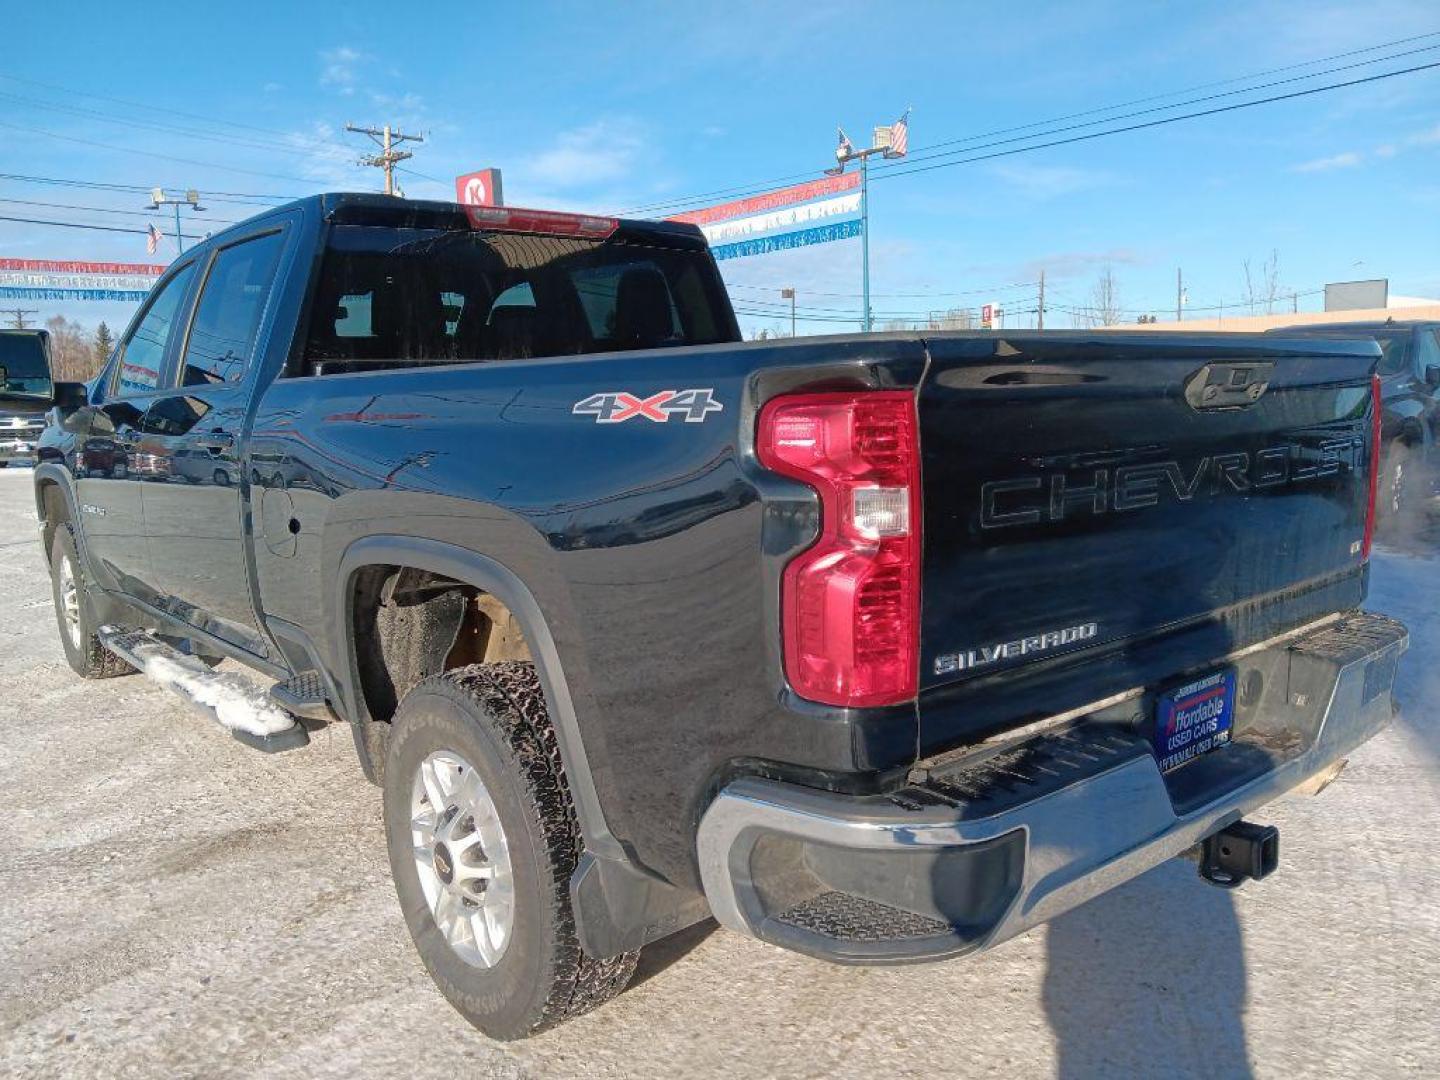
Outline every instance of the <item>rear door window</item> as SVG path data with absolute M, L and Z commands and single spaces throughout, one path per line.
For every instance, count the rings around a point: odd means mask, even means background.
M 239 381 L 250 361 L 264 308 L 269 296 L 284 243 L 284 233 L 277 231 L 234 244 L 219 251 L 211 266 L 199 300 L 184 355 L 182 384 L 188 386 Z

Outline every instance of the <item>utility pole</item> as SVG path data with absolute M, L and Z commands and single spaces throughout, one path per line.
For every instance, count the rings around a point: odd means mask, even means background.
M 1182 321 L 1183 315 L 1182 311 L 1183 299 L 1183 293 L 1182 272 L 1180 268 L 1177 268 L 1176 322 Z
M 39 313 L 36 309 L 27 309 L 13 308 L 11 309 L 0 309 L 0 314 L 5 314 L 12 317 L 12 328 L 23 330 L 29 328 L 25 320 L 27 315 L 34 315 Z
M 424 136 L 407 134 L 396 131 L 388 124 L 379 129 L 372 127 L 362 127 L 347 123 L 346 131 L 367 135 L 372 138 L 381 148 L 381 152 L 361 159 L 360 164 L 382 168 L 384 172 L 385 183 L 384 192 L 388 195 L 396 195 L 393 172 L 396 164 L 414 156 L 411 152 L 393 149 L 395 145 L 406 141 L 423 142 Z
M 1037 329 L 1044 330 L 1045 296 L 1045 270 L 1041 268 L 1039 276 L 1038 317 Z
M 190 206 L 193 211 L 203 211 L 205 208 L 199 204 L 199 192 L 194 189 L 187 190 L 183 197 L 168 197 L 162 187 L 152 188 L 152 201 L 149 209 L 158 209 L 162 206 L 170 205 L 174 207 L 177 249 L 179 253 L 183 254 L 183 240 L 181 232 L 181 219 L 180 210 L 182 206 Z
M 796 337 L 796 290 L 792 287 L 780 289 L 780 294 L 783 299 L 789 299 L 791 303 L 791 335 L 792 339 Z

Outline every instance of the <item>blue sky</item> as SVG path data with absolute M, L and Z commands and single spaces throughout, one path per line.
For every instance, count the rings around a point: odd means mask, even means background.
M 367 142 L 343 132 L 347 120 L 428 133 L 401 181 L 410 195 L 449 197 L 456 173 L 499 165 L 510 204 L 616 211 L 803 173 L 830 165 L 837 123 L 857 140 L 912 105 L 912 158 L 928 145 L 1230 79 L 1440 29 L 1435 0 L 1349 2 L 968 4 L 757 3 L 452 5 L 442 14 L 406 16 L 394 5 L 357 0 L 343 5 L 254 4 L 118 10 L 110 3 L 29 4 L 12 13 L 0 78 L 4 173 L 275 196 L 377 187 L 380 173 L 351 164 Z M 1278 251 L 1281 287 L 1306 292 L 1329 281 L 1388 276 L 1393 294 L 1440 296 L 1440 69 L 1274 105 L 876 182 L 871 186 L 873 305 L 881 319 L 997 299 L 1033 307 L 1033 288 L 999 289 L 1047 273 L 1053 326 L 1067 325 L 1064 307 L 1085 304 L 1099 268 L 1112 266 L 1125 309 L 1173 313 L 1176 267 L 1183 267 L 1192 309 L 1241 300 L 1245 270 Z M 778 302 L 778 288 L 793 284 L 808 312 L 859 313 L 859 241 L 726 263 L 737 298 Z M 143 228 L 146 218 L 100 211 L 141 209 L 144 195 L 0 179 L 0 214 Z M 143 237 L 0 221 L 0 255 L 146 261 Z M 23 304 L 117 327 L 129 319 L 130 304 Z M 1321 80 L 1327 82 L 1440 59 L 1440 36 L 1389 50 L 1435 49 Z M 207 199 L 209 221 L 244 217 L 243 206 Z M 808 322 L 810 331 L 844 331 L 845 323 Z

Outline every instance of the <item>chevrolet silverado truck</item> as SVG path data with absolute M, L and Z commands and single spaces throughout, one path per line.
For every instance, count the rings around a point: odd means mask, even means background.
M 1392 683 L 1407 631 L 1364 610 L 1375 507 L 1378 403 L 1375 342 L 1203 334 L 891 333 L 745 343 L 703 235 L 685 225 L 336 193 L 279 207 L 194 246 L 167 269 L 93 384 L 56 384 L 33 483 L 64 655 L 86 679 L 144 670 L 261 751 L 297 748 L 318 724 L 348 724 L 364 775 L 381 786 L 390 861 L 404 918 L 425 965 L 450 1003 L 492 1037 L 523 1038 L 620 993 L 643 946 L 707 918 L 775 945 L 844 964 L 899 963 L 957 957 L 993 946 L 1177 855 L 1195 859 L 1202 879 L 1229 888 L 1275 869 L 1279 834 L 1245 817 L 1287 790 L 1324 784 L 1392 716 Z

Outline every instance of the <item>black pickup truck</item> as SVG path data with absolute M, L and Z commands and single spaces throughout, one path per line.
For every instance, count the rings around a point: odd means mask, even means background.
M 596 1005 L 623 989 L 642 946 L 711 915 L 732 930 L 840 963 L 891 963 L 960 956 L 996 944 L 1174 856 L 1189 854 L 1205 880 L 1230 887 L 1274 869 L 1278 834 L 1243 817 L 1291 788 L 1321 784 L 1392 715 L 1391 683 L 1408 635 L 1394 620 L 1362 612 L 1375 511 L 1376 344 L 1233 334 L 899 333 L 743 343 L 716 266 L 694 226 L 332 194 L 267 212 L 190 249 L 161 278 L 93 385 L 57 384 L 33 480 L 62 642 L 74 670 L 90 679 L 144 668 L 262 751 L 298 746 L 318 723 L 348 723 L 366 776 L 382 786 L 390 857 L 403 913 L 425 964 L 455 1008 L 494 1037 L 522 1037 Z M 274 682 L 266 694 L 218 659 L 233 658 Z

